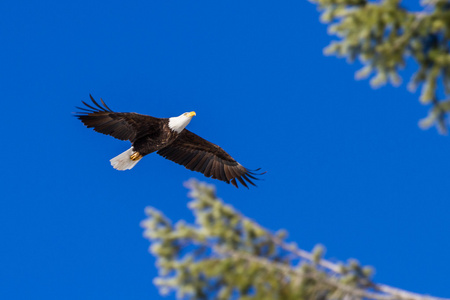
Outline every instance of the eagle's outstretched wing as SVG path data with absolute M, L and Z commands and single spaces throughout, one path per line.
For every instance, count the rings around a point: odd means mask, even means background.
M 121 140 L 128 140 L 133 142 L 143 134 L 147 134 L 152 132 L 152 130 L 158 130 L 160 121 L 160 119 L 145 115 L 134 113 L 122 113 L 113 111 L 101 100 L 102 105 L 98 104 L 90 94 L 93 105 L 91 105 L 83 101 L 81 102 L 87 107 L 76 107 L 82 111 L 75 114 L 75 116 L 83 122 L 88 128 L 92 128 L 97 132 L 112 136 Z
M 207 177 L 211 177 L 229 183 L 231 182 L 235 187 L 238 187 L 236 179 L 243 185 L 248 188 L 247 182 L 256 186 L 251 180 L 259 180 L 254 175 L 261 175 L 265 173 L 255 173 L 245 168 L 235 160 L 226 152 L 220 147 L 202 138 L 188 130 L 184 129 L 173 143 L 157 152 L 160 155 L 168 159 L 186 167 L 188 169 L 202 173 Z

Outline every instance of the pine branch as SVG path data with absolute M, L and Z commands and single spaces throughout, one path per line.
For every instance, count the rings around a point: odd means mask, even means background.
M 450 110 L 449 105 L 439 105 L 447 100 L 450 88 L 450 3 L 446 0 L 431 0 L 423 1 L 423 10 L 418 12 L 409 11 L 401 6 L 401 0 L 386 0 L 378 2 L 335 0 L 309 0 L 323 11 L 321 18 L 324 23 L 329 23 L 329 33 L 339 37 L 339 41 L 333 41 L 324 51 L 327 55 L 331 54 L 347 57 L 350 62 L 359 59 L 364 66 L 355 75 L 356 79 L 368 78 L 371 74 L 375 75 L 369 82 L 375 88 L 383 85 L 389 82 L 395 86 L 400 85 L 401 79 L 399 72 L 406 64 L 407 58 L 411 58 L 417 63 L 418 68 L 407 86 L 410 91 L 415 91 L 418 86 L 422 86 L 420 100 L 422 104 L 431 106 L 429 115 L 419 122 L 420 127 L 425 129 L 435 125 L 442 134 L 447 133 L 446 119 Z M 437 96 L 440 86 L 444 86 L 444 93 L 442 97 Z
M 374 282 L 370 279 L 371 269 L 362 267 L 354 259 L 347 264 L 331 262 L 322 258 L 323 248 L 317 246 L 312 253 L 301 249 L 294 244 L 285 242 L 284 232 L 273 233 L 237 211 L 217 198 L 213 187 L 191 180 L 187 185 L 191 190 L 190 195 L 194 200 L 188 204 L 196 218 L 196 225 L 190 225 L 180 221 L 173 227 L 171 222 L 159 212 L 152 208 L 145 210 L 149 218 L 141 223 L 145 230 L 144 236 L 152 242 L 151 251 L 157 258 L 160 277 L 155 280 L 162 294 L 177 290 L 178 298 L 201 299 L 363 299 L 386 300 L 396 299 L 405 300 L 450 300 L 417 294 Z
M 366 284 L 377 291 L 385 293 L 387 295 L 382 295 L 346 287 L 338 284 L 339 289 L 347 292 L 352 295 L 366 298 L 379 300 L 386 299 L 405 299 L 426 300 L 450 300 L 449 299 L 426 296 L 396 288 L 383 284 L 369 283 L 371 284 Z M 300 249 L 294 244 L 288 244 L 265 228 L 261 227 L 261 229 L 267 232 L 273 242 L 285 250 L 305 260 L 318 265 L 337 274 L 343 274 L 341 265 L 332 262 L 319 257 L 313 253 Z M 253 222 L 253 221 L 236 211 L 240 218 L 249 220 Z M 233 253 L 236 258 L 240 254 Z M 246 255 L 247 259 L 253 259 L 247 255 Z

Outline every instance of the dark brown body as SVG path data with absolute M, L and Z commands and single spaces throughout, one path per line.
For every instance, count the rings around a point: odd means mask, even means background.
M 155 124 L 155 128 L 150 128 L 146 135 L 141 137 L 137 137 L 132 143 L 134 150 L 138 152 L 143 156 L 147 155 L 154 152 L 164 148 L 168 146 L 174 142 L 178 138 L 179 134 L 175 131 L 171 130 L 168 125 L 168 119 L 161 119 L 161 121 Z

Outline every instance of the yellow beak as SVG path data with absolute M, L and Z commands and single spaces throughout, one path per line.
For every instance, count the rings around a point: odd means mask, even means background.
M 195 111 L 191 111 L 193 112 L 189 112 L 188 115 L 190 117 L 196 116 L 196 115 Z

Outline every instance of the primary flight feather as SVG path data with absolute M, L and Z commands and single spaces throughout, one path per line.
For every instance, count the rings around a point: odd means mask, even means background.
M 127 140 L 132 143 L 132 147 L 109 161 L 116 170 L 125 170 L 133 168 L 144 156 L 154 152 L 193 171 L 197 171 L 208 177 L 230 183 L 238 187 L 237 181 L 248 188 L 247 182 L 255 186 L 252 180 L 257 180 L 256 176 L 265 173 L 255 173 L 242 166 L 220 147 L 198 136 L 185 128 L 196 114 L 195 112 L 187 112 L 177 117 L 167 118 L 156 118 L 151 116 L 134 113 L 122 113 L 112 111 L 101 98 L 101 105 L 91 96 L 92 104 L 81 101 L 86 107 L 76 107 L 82 111 L 75 114 L 88 128 L 92 128 L 97 132 L 112 136 L 121 140 Z

